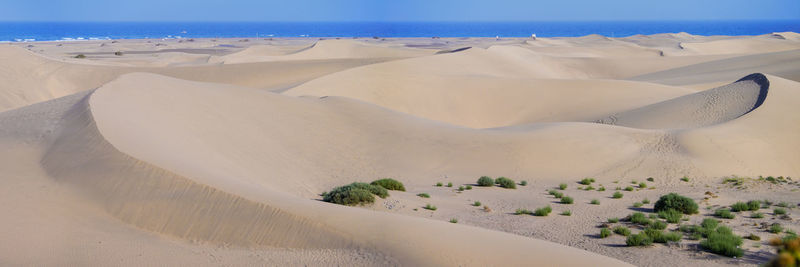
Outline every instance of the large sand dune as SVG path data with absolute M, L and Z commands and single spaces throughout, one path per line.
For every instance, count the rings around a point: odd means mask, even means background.
M 474 48 L 435 55 L 436 50 L 404 48 L 397 43 L 419 44 L 430 40 L 405 39 L 382 41 L 325 40 L 300 51 L 285 53 L 299 44 L 272 48 L 261 42 L 221 55 L 206 55 L 225 64 L 198 62 L 183 66 L 134 63 L 124 66 L 97 57 L 88 62 L 60 59 L 57 53 L 44 57 L 14 46 L 0 47 L 0 133 L 0 178 L 6 219 L 0 222 L 0 262 L 16 265 L 232 265 L 581 266 L 758 264 L 770 249 L 747 245 L 746 257 L 732 261 L 685 246 L 624 247 L 624 237 L 597 238 L 597 225 L 612 216 L 625 216 L 631 203 L 677 190 L 699 200 L 707 190 L 724 196 L 704 201 L 703 205 L 729 205 L 720 201 L 742 197 L 797 202 L 796 193 L 778 185 L 754 186 L 745 190 L 719 188 L 718 179 L 725 176 L 800 175 L 800 85 L 790 74 L 800 70 L 791 58 L 797 50 L 777 52 L 798 44 L 791 37 L 708 37 L 672 34 L 623 38 L 587 37 L 507 41 L 497 45 L 486 45 L 494 40 L 453 40 L 452 50 L 474 41 Z M 320 193 L 354 181 L 368 181 L 389 176 L 404 182 L 408 192 L 391 191 L 391 196 L 360 208 L 320 202 Z M 574 180 L 590 176 L 609 189 L 643 177 L 654 177 L 653 188 L 627 192 L 624 200 L 612 199 L 609 192 L 573 190 Z M 480 175 L 506 176 L 531 183 L 516 190 L 478 187 L 465 191 L 433 186 L 438 181 L 470 186 Z M 512 215 L 517 208 L 545 206 L 574 211 L 574 216 L 539 217 Z M 577 203 L 567 206 L 551 199 L 545 191 L 566 182 Z M 750 218 L 728 224 L 739 234 L 751 233 Z M 694 42 L 707 51 L 683 52 L 675 45 Z M 780 220 L 788 228 L 800 230 L 795 220 Z M 431 203 L 440 206 L 436 212 L 420 208 Z M 588 205 L 589 199 L 601 199 L 602 205 Z M 481 200 L 488 210 L 470 205 Z M 692 177 L 692 183 L 678 181 L 678 177 Z M 430 193 L 431 199 L 416 197 L 417 193 Z M 203 40 L 188 45 L 202 48 Z M 124 45 L 137 50 L 135 42 Z

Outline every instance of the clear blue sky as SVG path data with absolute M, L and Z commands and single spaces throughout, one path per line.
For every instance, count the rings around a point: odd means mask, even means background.
M 800 19 L 800 0 L 596 0 L 554 0 L 548 1 L 514 0 L 294 0 L 271 1 L 267 0 L 46 0 L 0 0 L 0 20 L 7 21 L 543 21 L 566 20 L 677 20 L 786 19 Z

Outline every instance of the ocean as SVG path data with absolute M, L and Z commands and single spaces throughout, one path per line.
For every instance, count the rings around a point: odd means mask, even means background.
M 622 37 L 639 34 L 673 33 L 684 32 L 700 35 L 758 35 L 786 31 L 800 32 L 800 20 L 775 20 L 773 21 L 610 21 L 556 22 L 0 22 L 0 41 L 5 42 L 68 40 L 168 38 L 297 37 L 490 37 L 528 37 L 532 34 L 542 37 L 570 37 L 597 34 L 612 37 Z

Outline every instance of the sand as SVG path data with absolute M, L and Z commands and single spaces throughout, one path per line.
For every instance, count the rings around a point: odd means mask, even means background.
M 683 33 L 611 38 L 596 35 L 574 38 L 481 38 L 317 39 L 313 38 L 138 40 L 27 43 L 0 45 L 0 150 L 0 175 L 5 219 L 0 222 L 0 262 L 10 265 L 204 265 L 492 266 L 759 265 L 775 254 L 766 242 L 774 235 L 759 228 L 760 223 L 778 223 L 797 232 L 798 183 L 772 183 L 758 180 L 759 175 L 800 176 L 800 80 L 800 40 L 794 32 L 755 36 L 696 36 Z M 652 212 L 652 203 L 633 208 L 631 203 L 656 198 L 675 191 L 699 201 L 702 212 L 683 223 L 697 223 L 720 207 L 753 199 L 790 203 L 788 220 L 763 209 L 765 219 L 753 219 L 744 214 L 723 222 L 740 235 L 760 234 L 762 241 L 744 241 L 745 257 L 735 259 L 708 253 L 691 240 L 645 248 L 626 247 L 624 237 L 598 238 L 599 226 L 611 217 L 624 217 L 634 211 Z M 364 206 L 343 206 L 322 202 L 320 194 L 342 184 L 392 177 L 403 182 L 408 192 L 390 191 L 391 196 Z M 481 175 L 504 176 L 529 183 L 514 190 L 495 187 L 457 191 L 458 186 L 473 185 Z M 562 182 L 570 185 L 564 192 L 575 199 L 575 204 L 562 204 L 546 193 Z M 533 209 L 546 205 L 554 207 L 551 216 L 513 215 L 517 208 Z M 593 176 L 608 191 L 579 190 L 577 180 Z M 610 198 L 613 191 L 645 181 L 649 187 L 627 191 L 622 199 Z M 724 176 L 750 177 L 738 185 L 722 184 Z M 434 212 L 421 208 L 429 203 L 438 207 Z M 453 183 L 454 187 L 436 187 L 436 182 Z M 570 209 L 572 216 L 557 215 Z

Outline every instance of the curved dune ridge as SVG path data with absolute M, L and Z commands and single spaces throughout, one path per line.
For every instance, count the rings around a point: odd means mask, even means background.
M 194 241 L 229 244 L 236 246 L 268 246 L 310 248 L 344 248 L 355 246 L 391 255 L 405 265 L 513 264 L 532 260 L 570 265 L 587 264 L 620 266 L 624 263 L 584 251 L 542 241 L 476 228 L 320 203 L 271 190 L 285 185 L 264 185 L 275 178 L 245 177 L 238 179 L 230 176 L 218 177 L 219 173 L 202 171 L 205 175 L 193 177 L 179 174 L 194 172 L 185 168 L 187 162 L 171 162 L 156 158 L 144 161 L 130 154 L 148 156 L 146 150 L 162 145 L 147 142 L 153 138 L 172 139 L 168 128 L 158 136 L 143 136 L 137 141 L 119 135 L 148 134 L 140 130 L 130 134 L 129 130 L 161 122 L 148 119 L 145 110 L 155 108 L 164 109 L 161 103 L 147 104 L 149 98 L 185 93 L 188 88 L 195 88 L 194 94 L 202 98 L 238 89 L 231 100 L 242 101 L 245 96 L 258 98 L 254 102 L 262 102 L 273 97 L 257 97 L 262 93 L 252 90 L 195 84 L 150 74 L 128 74 L 90 94 L 66 112 L 56 138 L 42 159 L 42 165 L 49 175 L 62 183 L 69 184 L 119 219 L 143 229 Z M 199 104 L 179 101 L 170 107 L 190 120 L 195 116 L 183 113 L 184 104 Z M 288 102 L 303 101 L 277 96 L 273 101 L 283 99 Z M 157 167 L 148 161 L 166 164 L 167 170 Z M 121 100 L 134 105 L 119 106 Z M 121 113 L 140 115 L 118 117 Z M 189 112 L 202 111 L 200 105 Z M 205 160 L 203 156 L 188 160 Z M 219 165 L 210 168 L 227 168 Z M 554 258 L 545 259 L 544 254 Z M 224 155 L 230 152 L 218 151 Z M 196 113 L 197 118 L 205 117 Z
M 382 44 L 366 43 L 362 41 L 350 40 L 321 40 L 309 46 L 296 51 L 281 55 L 276 55 L 273 51 L 269 50 L 265 51 L 264 47 L 250 47 L 242 51 L 228 55 L 219 57 L 214 60 L 228 64 L 268 61 L 316 60 L 323 59 L 364 58 L 383 58 L 406 57 L 413 57 L 432 54 L 436 51 L 422 49 L 403 47 L 393 47 Z
M 613 115 L 597 121 L 601 123 L 648 129 L 685 128 L 701 127 L 721 123 L 738 118 L 759 107 L 766 99 L 769 88 L 769 81 L 763 74 L 755 73 L 742 78 L 731 84 L 689 95 L 684 96 Z

